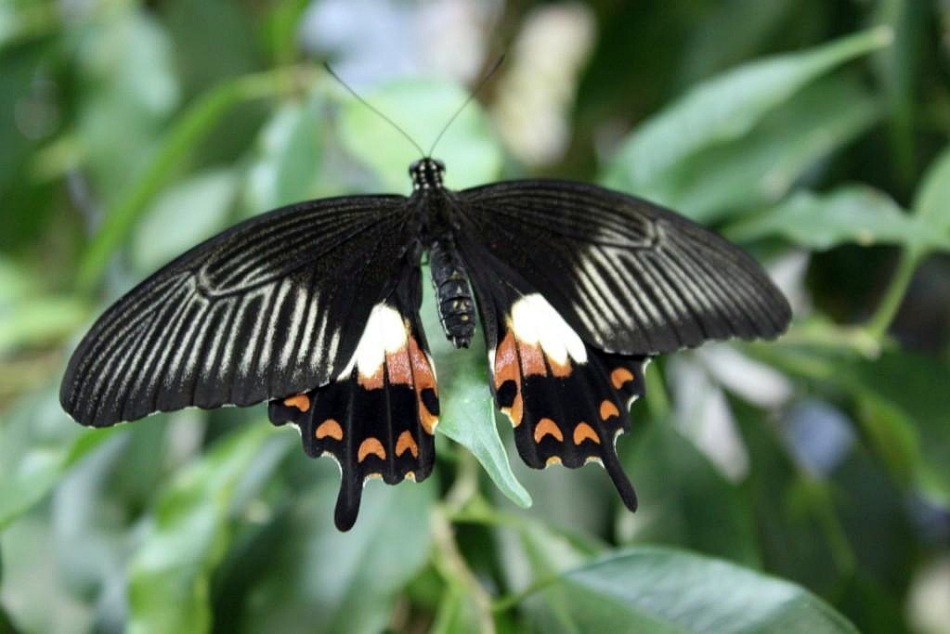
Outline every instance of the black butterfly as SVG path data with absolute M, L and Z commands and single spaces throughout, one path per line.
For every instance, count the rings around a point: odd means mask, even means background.
M 444 164 L 426 157 L 410 166 L 413 194 L 348 196 L 300 203 L 250 219 L 189 250 L 125 295 L 97 321 L 71 358 L 59 395 L 63 406 L 79 423 L 100 427 L 189 406 L 249 405 L 267 400 L 271 422 L 297 424 L 308 456 L 333 455 L 342 467 L 342 483 L 334 517 L 338 529 L 348 530 L 356 520 L 364 480 L 375 475 L 390 484 L 427 478 L 434 465 L 433 434 L 440 414 L 436 375 L 420 322 L 422 257 L 428 254 L 443 332 L 457 347 L 468 346 L 474 334 L 477 308 L 488 349 L 492 391 L 497 405 L 513 422 L 519 453 L 529 466 L 540 469 L 557 462 L 573 469 L 595 460 L 605 467 L 627 508 L 636 509 L 635 491 L 619 465 L 614 440 L 629 428 L 628 407 L 643 391 L 643 368 L 650 357 L 717 338 L 775 338 L 787 327 L 791 314 L 788 303 L 754 260 L 720 237 L 670 211 L 633 197 L 591 185 L 554 180 L 511 181 L 454 192 L 443 187 Z

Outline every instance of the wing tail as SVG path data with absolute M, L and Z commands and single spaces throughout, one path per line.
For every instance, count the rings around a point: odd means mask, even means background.
M 348 530 L 356 521 L 365 479 L 378 477 L 391 486 L 407 479 L 421 481 L 430 475 L 434 464 L 434 431 L 438 421 L 439 409 L 436 377 L 418 316 L 418 307 L 407 285 L 402 285 L 390 299 L 374 306 L 352 360 L 333 382 L 305 393 L 271 401 L 269 408 L 270 419 L 276 424 L 291 422 L 300 428 L 305 453 L 315 458 L 329 452 L 341 467 L 341 486 L 335 513 L 335 523 L 340 530 Z
M 575 470 L 593 461 L 604 467 L 626 506 L 634 511 L 637 505 L 636 492 L 620 465 L 615 444 L 618 436 L 629 429 L 628 409 L 633 400 L 643 394 L 643 370 L 648 359 L 644 357 L 606 354 L 585 343 L 541 294 L 486 276 L 472 277 L 488 342 L 491 384 L 497 405 L 514 426 L 516 443 L 520 456 L 529 467 L 542 469 L 556 463 Z

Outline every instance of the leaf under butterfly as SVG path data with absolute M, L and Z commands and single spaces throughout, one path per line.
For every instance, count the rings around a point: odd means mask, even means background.
M 496 427 L 494 403 L 488 385 L 488 370 L 482 333 L 478 330 L 469 349 L 455 349 L 442 335 L 431 284 L 425 284 L 421 314 L 435 364 L 440 390 L 440 420 L 437 431 L 463 446 L 472 453 L 501 492 L 519 506 L 528 508 L 532 503 L 531 497 L 512 471 L 507 452 Z

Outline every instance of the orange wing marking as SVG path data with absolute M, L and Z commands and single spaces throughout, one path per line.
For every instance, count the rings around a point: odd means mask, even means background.
M 579 445 L 586 440 L 590 440 L 600 445 L 600 440 L 594 429 L 590 425 L 585 422 L 580 422 L 575 428 L 573 435 L 573 440 L 575 445 Z
M 626 368 L 622 367 L 618 367 L 611 372 L 610 378 L 615 389 L 621 389 L 624 384 L 634 380 L 634 376 L 632 372 Z
M 343 439 L 343 430 L 339 423 L 336 420 L 331 418 L 326 420 L 318 426 L 315 432 L 316 439 L 321 439 L 327 437 L 340 441 Z
M 398 438 L 395 449 L 396 456 L 399 457 L 407 451 L 411 453 L 414 458 L 418 458 L 419 451 L 418 446 L 409 431 L 403 431 Z
M 374 455 L 383 460 L 386 460 L 386 452 L 380 441 L 374 437 L 369 437 L 360 444 L 357 457 L 358 462 L 362 462 L 370 455 Z
M 513 334 L 509 328 L 505 337 L 496 348 L 493 372 L 495 390 L 499 389 L 505 382 L 511 381 L 515 384 L 517 392 L 510 407 L 503 407 L 502 411 L 510 418 L 514 427 L 518 427 L 522 423 L 523 413 L 523 400 L 521 392 L 521 381 L 520 364 L 518 354 L 518 348 Z
M 411 377 L 412 385 L 416 395 L 420 422 L 426 433 L 432 435 L 438 422 L 438 415 L 430 411 L 423 400 L 422 395 L 425 390 L 430 389 L 438 396 L 436 376 L 427 356 L 413 336 L 408 337 L 408 353 L 407 358 L 411 371 Z
M 562 432 L 554 421 L 548 418 L 542 418 L 537 425 L 534 432 L 534 438 L 536 443 L 540 443 L 545 436 L 550 435 L 554 437 L 558 442 L 563 442 L 564 438 Z
M 405 347 L 395 351 L 386 353 L 386 370 L 389 383 L 393 384 L 411 386 L 413 381 L 411 363 L 408 351 Z
M 283 404 L 289 407 L 293 407 L 304 413 L 310 410 L 311 404 L 309 397 L 305 394 L 300 394 L 284 399 Z
M 517 348 L 520 358 L 521 371 L 523 376 L 529 376 L 538 375 L 543 376 L 547 374 L 544 354 L 539 346 L 522 343 L 515 338 Z
M 599 411 L 601 419 L 605 421 L 612 417 L 619 416 L 620 412 L 616 406 L 612 401 L 605 399 L 600 405 Z

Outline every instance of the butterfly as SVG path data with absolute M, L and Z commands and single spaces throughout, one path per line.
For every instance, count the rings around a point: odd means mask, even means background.
M 364 480 L 376 476 L 390 484 L 427 478 L 434 466 L 434 433 L 440 416 L 437 375 L 421 324 L 422 264 L 427 256 L 443 333 L 457 347 L 469 346 L 479 321 L 488 352 L 489 386 L 496 405 L 513 423 L 518 453 L 530 467 L 603 465 L 627 508 L 638 506 L 635 491 L 620 465 L 614 442 L 630 426 L 628 408 L 644 391 L 644 368 L 651 357 L 698 345 L 708 340 L 774 338 L 785 330 L 792 314 L 786 299 L 752 258 L 719 236 L 673 212 L 639 198 L 592 185 L 558 180 L 518 180 L 453 191 L 443 186 L 444 163 L 427 156 L 410 166 L 413 194 L 344 196 L 298 203 L 249 219 L 189 250 L 124 295 L 97 320 L 70 359 L 61 388 L 61 406 L 81 424 L 100 427 L 186 407 L 247 406 L 266 401 L 271 422 L 298 426 L 307 455 L 332 455 L 342 471 L 334 518 L 339 530 L 349 530 L 357 519 Z

